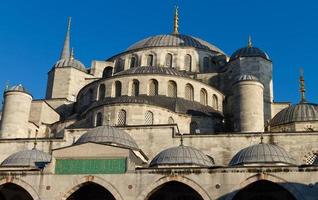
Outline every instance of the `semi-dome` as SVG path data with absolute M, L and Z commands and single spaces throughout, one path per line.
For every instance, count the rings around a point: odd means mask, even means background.
M 294 159 L 282 148 L 274 144 L 269 144 L 262 143 L 254 145 L 248 147 L 241 150 L 237 153 L 235 155 L 231 160 L 229 164 L 230 166 L 263 165 L 295 165 L 296 163 Z
M 108 144 L 116 146 L 121 146 L 130 148 L 135 149 L 139 149 L 139 148 L 134 139 L 128 134 L 126 132 L 116 128 L 109 126 L 100 126 L 90 130 L 85 133 L 77 140 L 75 144 L 81 144 L 89 142 Z
M 152 36 L 137 42 L 129 47 L 127 51 L 143 49 L 143 48 L 160 47 L 192 47 L 198 49 L 206 50 L 215 52 L 220 53 L 225 55 L 225 53 L 217 47 L 216 46 L 198 38 L 186 35 L 178 34 L 166 34 L 164 35 L 160 35 Z
M 298 103 L 298 104 L 290 106 L 284 109 L 277 113 L 271 121 L 269 125 L 274 126 L 285 124 L 296 122 L 300 122 L 307 121 L 305 122 L 313 121 L 317 121 L 318 119 L 318 105 L 304 102 L 302 102 Z
M 26 150 L 20 151 L 11 155 L 7 158 L 1 163 L 1 166 L 9 167 L 22 166 L 33 166 L 41 168 L 46 164 L 50 162 L 52 157 L 49 154 L 42 151 L 38 150 L 35 148 L 31 149 L 33 150 Z
M 209 167 L 214 166 L 214 162 L 212 158 L 207 156 L 201 151 L 195 148 L 188 146 L 180 145 L 180 146 L 169 148 L 160 152 L 159 154 L 154 157 L 149 166 L 152 167 L 169 166 L 167 165 L 180 166 L 185 166 L 183 165 L 189 166 L 193 165 L 194 166 Z
M 142 66 L 133 68 L 117 73 L 116 75 L 120 75 L 137 74 L 159 74 L 176 76 L 183 77 L 189 77 L 186 73 L 185 71 L 178 71 L 177 69 L 173 68 L 164 67 L 154 66 Z
M 67 58 L 65 59 L 61 59 L 58 61 L 57 62 L 54 66 L 54 68 L 67 67 L 73 67 L 82 71 L 85 71 L 86 73 L 86 69 L 84 65 L 85 64 L 82 64 L 79 60 L 72 58 Z

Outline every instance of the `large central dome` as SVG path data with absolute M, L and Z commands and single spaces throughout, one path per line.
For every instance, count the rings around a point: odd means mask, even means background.
M 149 37 L 138 42 L 137 42 L 128 48 L 127 51 L 136 50 L 145 48 L 156 47 L 191 47 L 199 49 L 211 51 L 223 54 L 225 54 L 224 52 L 214 45 L 207 42 L 201 39 L 186 35 L 178 34 L 166 34 L 164 35 L 158 35 Z

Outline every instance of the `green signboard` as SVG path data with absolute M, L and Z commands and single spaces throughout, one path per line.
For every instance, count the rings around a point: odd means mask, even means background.
M 56 160 L 55 171 L 56 174 L 118 174 L 125 173 L 126 171 L 126 158 L 115 158 L 113 159 L 58 159 Z

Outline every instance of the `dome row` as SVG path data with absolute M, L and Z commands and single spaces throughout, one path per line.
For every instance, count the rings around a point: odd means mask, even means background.
M 243 149 L 236 154 L 229 163 L 229 166 L 240 166 L 263 165 L 296 165 L 296 161 L 282 148 L 276 145 L 260 143 Z M 163 150 L 153 158 L 149 165 L 149 167 L 185 166 L 198 167 L 211 167 L 215 166 L 213 158 L 205 154 L 201 151 L 195 148 L 181 144 L 181 145 Z M 99 126 L 88 131 L 84 134 L 76 141 L 75 145 L 91 142 L 96 143 L 129 148 L 137 151 L 139 148 L 137 144 L 131 136 L 125 132 L 116 128 L 108 126 Z M 18 152 L 10 156 L 2 162 L 1 166 L 9 167 L 20 166 L 29 166 L 43 168 L 47 163 L 51 162 L 51 155 L 33 148 L 32 150 L 27 150 Z M 318 158 L 314 163 L 318 164 Z

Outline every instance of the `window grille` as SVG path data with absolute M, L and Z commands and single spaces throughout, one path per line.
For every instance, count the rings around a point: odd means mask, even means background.
M 168 84 L 168 96 L 171 97 L 177 97 L 177 86 L 175 82 L 173 81 L 169 81 Z
M 185 98 L 188 100 L 193 101 L 194 99 L 193 89 L 192 85 L 188 84 L 187 84 L 185 88 Z
M 120 126 L 125 125 L 126 125 L 126 111 L 124 110 L 120 110 L 118 113 L 118 118 L 117 125 L 122 125 Z
M 147 111 L 145 114 L 145 124 L 150 125 L 152 125 L 154 120 L 153 113 L 151 111 Z

